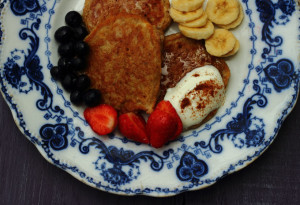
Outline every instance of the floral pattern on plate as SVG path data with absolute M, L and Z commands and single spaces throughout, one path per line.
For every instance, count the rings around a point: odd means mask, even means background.
M 57 45 L 53 38 L 54 30 L 63 25 L 60 19 L 67 11 L 82 8 L 82 0 L 74 2 L 54 0 L 5 0 L 0 3 L 1 22 L 1 62 L 0 75 L 1 91 L 11 110 L 18 126 L 27 138 L 35 145 L 42 155 L 51 162 L 87 184 L 109 192 L 128 195 L 141 194 L 156 196 L 165 196 L 177 194 L 185 191 L 203 188 L 214 183 L 224 176 L 244 167 L 264 152 L 275 138 L 284 119 L 291 111 L 296 102 L 299 90 L 299 71 L 298 53 L 293 51 L 299 46 L 298 38 L 299 28 L 299 11 L 294 0 L 283 0 L 273 1 L 269 0 L 241 1 L 246 17 L 242 25 L 233 31 L 242 44 L 240 54 L 227 60 L 233 74 L 228 87 L 225 105 L 219 110 L 215 118 L 197 129 L 182 133 L 178 140 L 171 142 L 161 149 L 154 149 L 149 146 L 133 142 L 122 137 L 117 131 L 107 136 L 96 136 L 82 117 L 82 108 L 71 105 L 68 94 L 50 76 L 49 70 L 57 61 Z M 14 22 L 13 26 L 8 24 Z

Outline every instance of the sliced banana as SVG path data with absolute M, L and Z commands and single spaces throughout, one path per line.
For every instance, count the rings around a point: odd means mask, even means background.
M 239 2 L 236 0 L 208 0 L 206 8 L 206 12 L 209 20 L 216 24 L 219 24 L 226 25 L 231 23 L 237 19 L 239 15 L 240 11 L 239 6 Z
M 179 23 L 183 23 L 187 22 L 192 21 L 202 16 L 204 12 L 205 11 L 201 8 L 194 11 L 189 12 L 185 12 L 179 11 L 171 7 L 170 10 L 170 15 L 174 21 Z
M 202 16 L 199 18 L 192 21 L 187 22 L 185 23 L 181 23 L 181 25 L 188 27 L 195 28 L 205 26 L 207 22 L 208 18 L 206 13 L 204 12 Z
M 237 39 L 233 49 L 226 54 L 221 57 L 227 57 L 235 55 L 238 51 L 240 47 L 240 44 L 238 40 Z
M 208 53 L 214 56 L 220 57 L 226 54 L 232 50 L 233 50 L 234 47 L 237 40 L 236 39 L 234 35 L 229 31 L 225 29 L 215 29 L 215 31 L 211 37 L 205 40 L 205 46 Z
M 187 12 L 196 10 L 200 8 L 201 7 L 202 7 L 204 0 L 172 0 L 172 7 L 179 11 Z
M 235 28 L 240 25 L 244 17 L 244 14 L 242 5 L 240 3 L 240 10 L 239 15 L 237 19 L 231 23 L 226 25 L 217 25 L 220 27 L 226 29 L 231 29 Z
M 184 36 L 194 39 L 198 40 L 202 39 L 206 39 L 210 37 L 214 32 L 214 25 L 208 20 L 206 25 L 204 27 L 198 28 L 192 28 L 181 25 L 179 25 L 179 29 Z

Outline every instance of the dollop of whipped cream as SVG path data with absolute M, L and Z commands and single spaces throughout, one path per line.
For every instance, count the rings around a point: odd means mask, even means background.
M 171 101 L 170 102 L 176 110 L 183 123 L 183 128 L 186 129 L 199 124 L 206 118 L 209 113 L 223 105 L 225 98 L 225 88 L 224 83 L 218 69 L 211 65 L 205 65 L 205 66 L 197 68 L 188 73 L 179 81 L 175 87 L 167 89 L 167 92 L 163 100 Z

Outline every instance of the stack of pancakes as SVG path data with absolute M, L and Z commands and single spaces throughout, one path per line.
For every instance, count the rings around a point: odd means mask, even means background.
M 122 113 L 128 112 L 143 111 L 151 113 L 155 106 L 159 93 L 161 73 L 163 32 L 171 24 L 171 19 L 168 13 L 169 5 L 169 0 L 86 0 L 83 12 L 83 19 L 90 33 L 85 40 L 89 45 L 91 50 L 89 58 L 89 66 L 87 73 L 91 79 L 93 87 L 99 89 L 102 94 L 104 103 L 111 105 Z
M 201 66 L 210 64 L 215 66 L 220 72 L 226 86 L 230 75 L 230 72 L 224 60 L 212 56 L 207 53 L 202 41 L 197 41 L 189 39 L 179 34 L 175 34 L 165 37 L 162 35 L 171 23 L 171 19 L 168 12 L 170 6 L 168 0 L 86 0 L 83 12 L 83 18 L 90 32 L 85 40 L 89 45 L 91 50 L 89 58 L 89 67 L 86 72 L 91 77 L 93 87 L 98 89 L 102 92 L 103 98 L 103 102 L 111 105 L 122 113 L 144 111 L 150 114 L 158 101 L 163 99 L 167 89 L 175 86 L 185 74 L 194 69 Z
M 205 48 L 204 41 L 194 40 L 186 37 L 179 33 L 165 36 L 164 43 L 163 62 L 161 80 L 161 88 L 159 99 L 158 101 L 163 100 L 168 88 L 174 88 L 177 84 L 186 74 L 195 69 L 207 65 L 212 65 L 217 68 L 220 73 L 224 83 L 225 89 L 227 85 L 230 77 L 230 71 L 228 66 L 225 61 L 221 58 L 216 57 L 212 56 L 207 52 Z M 189 128 L 194 128 L 199 126 L 209 120 L 216 114 L 217 110 L 212 110 L 200 124 L 197 124 Z
M 164 59 L 162 69 L 162 73 L 161 88 L 160 99 L 163 99 L 167 89 L 170 88 L 175 87 L 178 82 L 189 72 L 196 68 L 201 67 L 205 65 L 212 65 L 216 67 L 219 71 L 222 77 L 225 87 L 227 86 L 230 76 L 230 71 L 226 63 L 223 59 L 216 57 L 210 55 L 206 50 L 203 41 L 194 40 L 186 37 L 179 33 L 167 36 L 164 40 L 164 48 L 163 57 Z
M 159 30 L 165 31 L 171 23 L 171 18 L 169 15 L 169 9 L 170 7 L 169 0 L 86 0 L 83 12 L 83 19 L 89 31 L 91 31 L 96 27 L 98 23 L 105 21 L 107 19 L 117 15 L 121 13 L 128 13 L 141 16 L 146 19 Z
M 90 33 L 85 40 L 90 46 L 89 67 L 87 71 L 93 86 L 101 91 L 104 103 L 111 105 L 122 113 L 141 110 L 151 113 L 155 105 L 159 91 L 161 72 L 161 44 L 160 35 L 154 27 L 145 19 L 139 16 L 130 14 L 120 14 L 107 19 L 102 23 L 98 24 L 96 28 Z

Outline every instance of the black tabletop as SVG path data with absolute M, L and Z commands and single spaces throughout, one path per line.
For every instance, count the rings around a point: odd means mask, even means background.
M 254 162 L 242 170 L 226 177 L 211 187 L 201 190 L 183 193 L 174 197 L 160 198 L 156 198 L 141 196 L 128 197 L 111 194 L 92 188 L 82 183 L 65 172 L 47 162 L 39 153 L 35 147 L 22 135 L 15 124 L 9 109 L 1 96 L 0 99 L 0 199 L 0 204 L 89 204 L 87 205 L 96 204 L 130 205 L 139 204 L 151 205 L 186 204 L 300 204 L 300 103 L 298 102 L 294 109 L 284 122 L 277 137 L 267 151 Z

